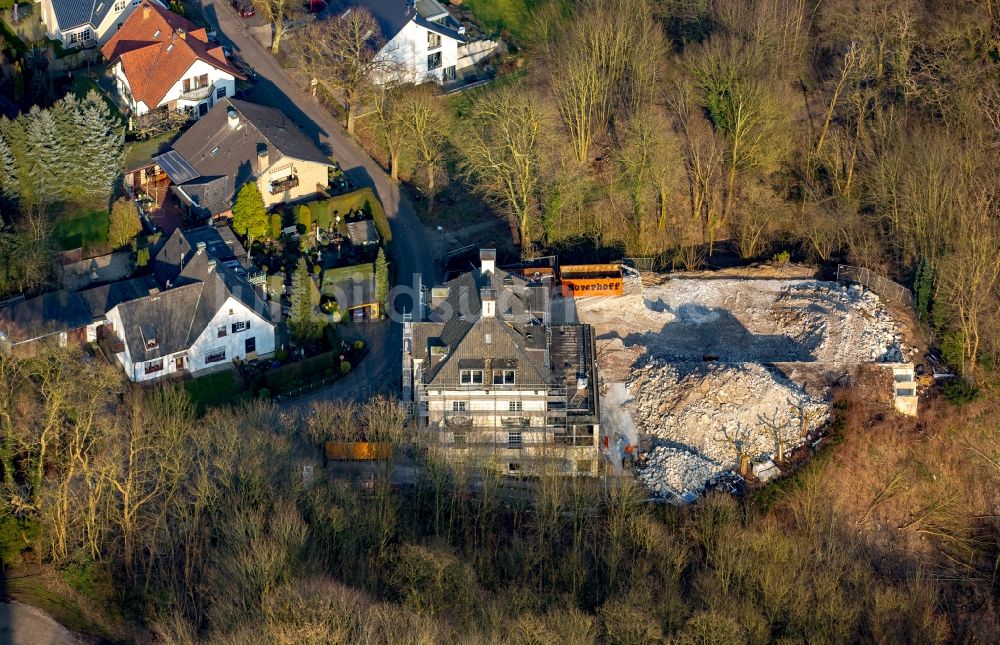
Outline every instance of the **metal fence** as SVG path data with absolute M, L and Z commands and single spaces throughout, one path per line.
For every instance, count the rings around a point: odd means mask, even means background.
M 652 272 L 654 265 L 654 257 L 623 257 L 620 263 L 641 272 Z
M 912 292 L 905 287 L 877 273 L 865 268 L 846 265 L 838 265 L 837 278 L 838 282 L 847 282 L 861 284 L 877 294 L 884 299 L 910 308 L 914 308 L 914 298 Z

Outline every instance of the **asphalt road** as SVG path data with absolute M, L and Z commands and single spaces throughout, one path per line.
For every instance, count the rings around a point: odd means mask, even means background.
M 215 27 L 219 39 L 256 71 L 256 83 L 249 100 L 279 109 L 292 120 L 328 154 L 337 160 L 355 186 L 371 186 L 381 199 L 393 233 L 391 261 L 396 274 L 397 285 L 432 284 L 434 274 L 434 258 L 425 231 L 409 199 L 381 168 L 344 130 L 342 124 L 315 99 L 304 92 L 302 84 L 288 75 L 273 56 L 249 32 L 247 23 L 224 0 L 198 0 L 205 19 Z M 301 405 L 320 399 L 340 399 L 363 400 L 376 393 L 398 394 L 400 384 L 402 327 L 396 316 L 397 321 L 389 323 L 371 323 L 368 330 L 362 332 L 368 338 L 370 353 L 352 374 L 330 387 L 299 400 Z M 413 310 L 413 300 L 408 293 L 401 293 L 390 305 L 390 309 L 399 312 Z

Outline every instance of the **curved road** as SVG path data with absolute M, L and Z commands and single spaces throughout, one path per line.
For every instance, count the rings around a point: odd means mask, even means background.
M 413 285 L 433 282 L 434 270 L 433 254 L 422 225 L 409 199 L 381 168 L 345 131 L 337 119 L 314 98 L 302 91 L 301 84 L 287 74 L 277 61 L 249 32 L 247 23 L 234 12 L 226 0 L 198 0 L 204 18 L 217 29 L 219 39 L 256 71 L 256 83 L 248 99 L 280 109 L 339 163 L 354 185 L 372 187 L 381 199 L 393 233 L 391 261 L 394 265 L 398 285 Z M 330 387 L 296 401 L 296 405 L 305 405 L 313 400 L 328 399 L 364 400 L 377 393 L 397 394 L 400 385 L 402 328 L 398 321 L 363 325 L 359 331 L 368 339 L 370 352 L 355 372 Z M 397 298 L 390 308 L 399 311 L 413 311 L 413 300 L 405 295 Z

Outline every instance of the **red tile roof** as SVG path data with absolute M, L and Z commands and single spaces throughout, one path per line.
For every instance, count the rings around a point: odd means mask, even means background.
M 195 61 L 201 60 L 238 78 L 245 78 L 229 64 L 220 46 L 209 42 L 205 29 L 149 0 L 143 0 L 142 4 L 133 12 L 114 36 L 100 49 L 110 64 L 121 61 L 135 101 L 145 103 L 150 110 L 157 107 L 174 84 L 181 79 Z

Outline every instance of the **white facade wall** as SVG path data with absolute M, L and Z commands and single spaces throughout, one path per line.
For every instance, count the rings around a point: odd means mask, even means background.
M 112 2 L 112 8 L 105 16 L 101 24 L 96 26 L 88 25 L 75 26 L 64 31 L 59 25 L 52 6 L 52 0 L 43 0 L 39 3 L 41 8 L 40 17 L 42 22 L 46 27 L 46 33 L 50 39 L 60 40 L 65 47 L 92 46 L 99 46 L 104 44 L 117 32 L 121 25 L 131 14 L 136 7 L 140 4 L 140 0 L 96 0 L 97 3 L 104 2 Z M 92 33 L 92 39 L 83 43 L 71 43 L 71 34 L 80 32 L 85 29 L 90 29 Z
M 260 357 L 272 354 L 275 348 L 274 325 L 266 321 L 237 299 L 230 297 L 213 318 L 199 337 L 187 350 L 163 357 L 163 369 L 146 375 L 146 362 L 133 363 L 126 343 L 124 351 L 116 355 L 132 382 L 150 381 L 178 372 L 177 357 L 183 357 L 183 369 L 192 375 L 221 366 L 231 365 L 233 358 L 246 359 L 245 341 L 253 336 L 257 348 L 253 356 Z M 118 337 L 124 341 L 123 327 L 116 307 L 107 314 L 108 321 L 112 323 Z M 206 356 L 217 350 L 225 350 L 225 359 L 210 364 L 205 361 Z M 233 333 L 232 324 L 241 321 L 250 321 L 250 329 Z M 223 325 L 226 329 L 226 336 L 219 338 L 218 327 Z
M 198 116 L 197 106 L 201 103 L 207 104 L 209 110 L 216 103 L 218 89 L 225 87 L 225 97 L 233 97 L 235 93 L 235 79 L 232 75 L 198 59 L 177 81 L 156 106 L 147 106 L 143 101 L 135 102 L 126 74 L 120 61 L 116 62 L 112 69 L 112 74 L 116 80 L 119 93 L 138 117 L 158 107 L 176 102 L 176 110 L 182 110 L 186 107 L 195 107 L 195 116 Z M 183 98 L 183 79 L 192 79 L 207 73 L 209 84 L 214 86 L 209 94 L 203 98 L 195 99 Z
M 440 34 L 440 47 L 428 50 L 428 33 L 437 33 L 420 26 L 412 19 L 398 34 L 384 46 L 380 54 L 393 60 L 402 66 L 407 77 L 401 80 L 418 84 L 428 81 L 442 82 L 444 70 L 457 67 L 459 41 Z M 433 70 L 428 70 L 428 56 L 436 51 L 441 53 L 441 66 Z

